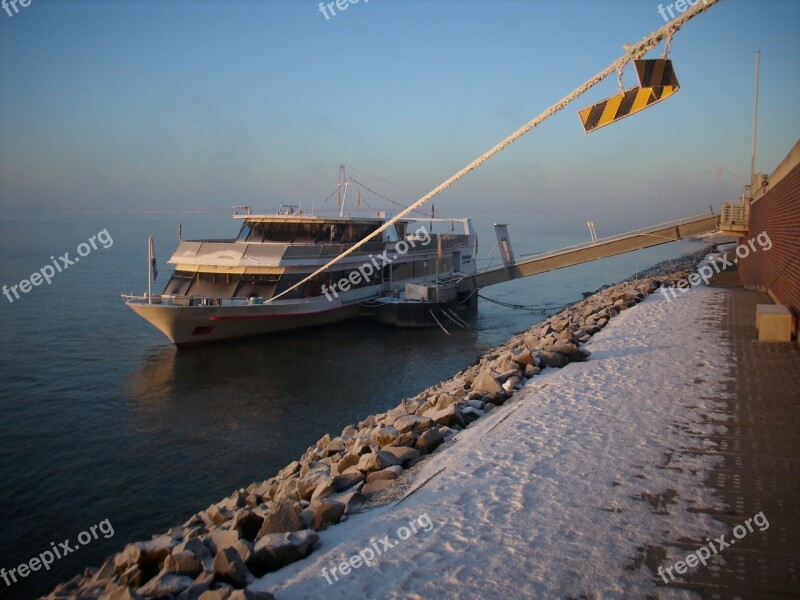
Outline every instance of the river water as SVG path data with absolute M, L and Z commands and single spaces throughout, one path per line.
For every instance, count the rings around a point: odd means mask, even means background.
M 450 337 L 437 329 L 399 330 L 363 321 L 183 351 L 176 350 L 155 330 L 123 305 L 119 293 L 141 293 L 147 284 L 147 234 L 154 234 L 160 271 L 157 289 L 161 289 L 170 269 L 165 262 L 177 242 L 177 222 L 183 223 L 184 238 L 233 237 L 236 227 L 224 213 L 138 215 L 45 213 L 0 211 L 0 284 L 12 286 L 68 251 L 74 259 L 77 246 L 103 230 L 114 243 L 99 247 L 12 303 L 0 295 L 0 505 L 0 566 L 8 570 L 68 539 L 107 519 L 115 532 L 109 537 L 102 535 L 50 566 L 12 584 L 0 580 L 0 598 L 27 598 L 41 594 L 133 541 L 164 531 L 240 487 L 270 477 L 327 432 L 334 433 L 372 413 L 381 412 L 469 365 L 479 354 L 545 317 L 481 301 L 468 329 L 452 328 Z M 701 243 L 684 241 L 485 289 L 484 295 L 515 304 L 557 305 L 581 299 L 581 293 L 631 275 L 655 263 L 700 249 Z M 518 254 L 566 246 L 584 240 L 511 229 Z M 482 255 L 492 246 L 490 227 L 480 227 Z

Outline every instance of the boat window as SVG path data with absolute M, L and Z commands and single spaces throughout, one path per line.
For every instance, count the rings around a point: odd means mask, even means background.
M 250 235 L 252 229 L 250 223 L 244 223 L 241 228 L 238 236 L 237 237 L 237 241 L 246 241 Z

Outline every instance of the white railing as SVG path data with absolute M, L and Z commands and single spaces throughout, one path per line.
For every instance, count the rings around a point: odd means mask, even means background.
M 598 239 L 573 245 L 550 251 L 520 256 L 515 263 L 527 262 L 532 260 L 556 256 L 562 254 L 571 252 L 582 249 L 609 243 L 631 237 L 642 235 L 649 235 L 657 231 L 668 228 L 682 225 L 713 217 L 713 213 L 702 214 L 675 220 L 643 228 Z M 495 267 L 486 267 L 478 272 L 480 273 L 491 269 Z
M 734 227 L 736 226 L 747 227 L 749 223 L 749 211 L 750 207 L 748 201 L 745 200 L 737 202 L 723 202 L 720 227 Z

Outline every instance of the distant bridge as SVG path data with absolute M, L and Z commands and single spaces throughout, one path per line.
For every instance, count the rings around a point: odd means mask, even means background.
M 561 249 L 529 256 L 514 261 L 509 240 L 503 237 L 505 228 L 498 230 L 498 238 L 503 265 L 484 270 L 462 280 L 460 289 L 467 290 L 486 287 L 511 280 L 535 275 L 588 262 L 716 231 L 719 225 L 719 217 L 712 214 L 691 217 L 657 225 Z

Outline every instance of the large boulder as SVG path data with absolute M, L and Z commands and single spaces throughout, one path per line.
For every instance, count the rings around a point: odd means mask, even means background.
M 339 502 L 326 500 L 320 503 L 314 512 L 313 525 L 313 529 L 317 531 L 324 529 L 329 525 L 338 523 L 345 511 L 345 505 Z
M 234 529 L 240 532 L 241 537 L 251 542 L 254 541 L 258 533 L 262 526 L 264 517 L 248 509 L 242 509 L 235 518 L 234 523 Z
M 241 538 L 240 533 L 236 530 L 212 530 L 203 538 L 203 542 L 208 546 L 212 554 L 216 555 L 217 553 L 226 548 L 231 547 Z
M 379 479 L 365 484 L 360 493 L 366 498 L 368 498 L 383 490 L 392 486 L 393 484 L 393 480 L 387 479 Z
M 560 353 L 549 351 L 544 351 L 539 354 L 538 358 L 543 366 L 561 368 L 565 366 L 569 363 L 569 359 Z
M 313 546 L 319 539 L 318 535 L 307 530 L 297 532 L 269 534 L 261 538 L 256 544 L 254 549 L 259 568 L 254 574 L 260 577 L 269 572 L 277 570 L 291 563 L 306 557 L 312 552 Z
M 166 557 L 162 570 L 166 573 L 170 573 L 188 576 L 193 578 L 200 574 L 203 570 L 203 566 L 200 560 L 190 551 L 184 549 L 184 551 L 172 554 Z
M 380 451 L 386 453 L 393 455 L 401 464 L 416 458 L 420 455 L 420 451 L 409 447 L 392 447 L 386 447 Z
M 178 575 L 171 573 L 162 573 L 148 582 L 138 590 L 138 593 L 148 598 L 155 597 L 162 597 L 172 595 L 177 595 L 195 583 L 192 578 L 182 575 Z
M 477 376 L 471 385 L 471 389 L 479 392 L 484 396 L 503 391 L 502 390 L 500 385 L 497 381 L 495 377 L 489 369 L 483 369 Z
M 268 512 L 265 514 L 263 524 L 257 535 L 256 540 L 268 534 L 292 532 L 293 531 L 298 531 L 304 528 L 304 524 L 296 510 L 291 504 L 283 502 L 279 502 L 273 504 Z
M 414 446 L 417 450 L 424 454 L 432 452 L 444 441 L 444 438 L 437 426 L 420 435 Z
M 394 426 L 401 434 L 406 432 L 421 433 L 429 429 L 432 425 L 431 419 L 427 417 L 415 415 L 406 415 L 395 421 Z
M 392 466 L 379 471 L 375 471 L 368 474 L 366 479 L 367 483 L 380 480 L 391 480 L 396 479 L 402 474 L 403 470 L 402 466 Z
M 237 588 L 242 588 L 249 584 L 253 580 L 253 576 L 248 569 L 239 553 L 233 548 L 226 548 L 217 553 L 214 559 L 213 568 L 215 579 L 228 583 Z
M 534 365 L 534 360 L 532 354 L 530 350 L 526 348 L 527 349 L 522 350 L 518 355 L 514 357 L 514 362 L 523 367 L 523 368 L 527 365 Z
M 452 404 L 445 408 L 427 413 L 427 414 L 436 424 L 451 427 L 455 426 L 464 427 L 464 422 L 456 404 Z

